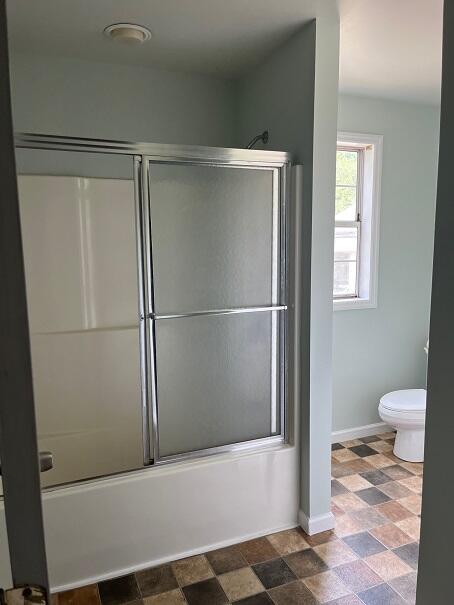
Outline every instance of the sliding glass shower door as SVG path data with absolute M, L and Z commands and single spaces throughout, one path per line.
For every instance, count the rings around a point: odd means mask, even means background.
M 167 163 L 150 162 L 147 166 L 151 227 L 151 249 L 153 302 L 150 316 L 155 360 L 154 423 L 154 460 L 272 437 L 282 433 L 283 376 L 285 288 L 285 235 L 280 175 L 277 169 L 250 165 Z
M 40 449 L 53 452 L 54 468 L 41 476 L 45 487 L 86 480 L 207 454 L 282 442 L 285 438 L 286 357 L 286 173 L 289 161 L 286 153 L 126 143 L 23 134 L 17 138 L 18 178 L 34 383 Z

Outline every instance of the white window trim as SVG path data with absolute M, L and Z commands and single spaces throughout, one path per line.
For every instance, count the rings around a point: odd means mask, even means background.
M 360 251 L 359 296 L 354 298 L 337 298 L 333 300 L 333 307 L 335 311 L 358 309 L 365 309 L 376 308 L 378 303 L 379 238 L 380 209 L 381 197 L 382 160 L 383 150 L 383 135 L 346 132 L 338 132 L 338 144 L 367 147 L 364 158 L 364 167 L 362 199 L 362 217 Z

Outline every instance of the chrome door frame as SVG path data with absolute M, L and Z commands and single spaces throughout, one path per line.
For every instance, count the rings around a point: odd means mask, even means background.
M 287 418 L 288 328 L 288 215 L 290 155 L 284 152 L 182 145 L 177 145 L 105 140 L 27 133 L 16 133 L 14 145 L 18 148 L 128 155 L 132 158 L 135 190 L 137 253 L 139 298 L 139 321 L 144 467 L 153 468 L 168 463 L 221 453 L 243 451 L 286 443 L 288 436 Z M 156 314 L 154 304 L 151 212 L 149 194 L 149 166 L 154 163 L 200 165 L 227 168 L 268 170 L 273 172 L 273 272 L 272 279 L 277 285 L 273 288 L 272 305 L 258 307 L 206 310 L 180 314 Z M 272 436 L 164 457 L 159 456 L 155 322 L 161 319 L 199 315 L 220 315 L 253 312 L 272 311 L 278 314 L 278 357 L 280 434 Z M 142 469 L 113 473 L 109 477 L 143 471 Z M 85 481 L 100 480 L 102 476 L 80 480 Z M 59 486 L 52 486 L 46 489 L 54 489 Z

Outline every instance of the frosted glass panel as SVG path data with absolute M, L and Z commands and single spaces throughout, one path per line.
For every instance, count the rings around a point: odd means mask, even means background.
M 127 180 L 87 177 L 82 173 L 78 176 L 39 174 L 19 175 L 18 179 L 31 343 L 34 388 L 40 449 L 53 451 L 54 469 L 40 475 L 45 486 L 142 467 L 143 463 L 138 314 L 138 297 L 134 190 L 131 158 L 123 158 L 123 171 L 131 176 Z M 27 155 L 29 166 L 39 168 L 47 151 L 36 151 L 36 161 L 31 149 Z M 98 155 L 82 154 L 94 173 L 100 160 Z M 81 154 L 61 152 L 65 165 Z
M 277 370 L 277 357 L 273 356 L 273 336 L 277 340 L 279 312 L 262 312 L 233 315 L 194 317 L 156 321 L 158 388 L 159 449 L 160 457 L 201 449 L 266 437 L 280 432 L 279 416 L 276 406 L 278 385 Z
M 156 312 L 166 313 L 248 306 L 268 305 L 272 303 L 272 246 L 273 236 L 272 192 L 273 180 L 272 171 L 221 167 L 150 164 L 150 194 L 153 246 L 153 256 Z

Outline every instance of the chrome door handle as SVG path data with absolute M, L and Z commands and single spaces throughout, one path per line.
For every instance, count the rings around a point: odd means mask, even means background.
M 45 472 L 52 469 L 53 467 L 53 454 L 49 451 L 41 451 L 43 452 L 39 452 L 39 456 L 40 472 Z M 0 462 L 0 464 L 0 477 L 2 473 L 1 464 Z

